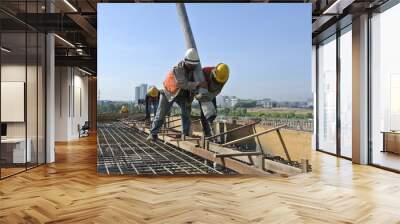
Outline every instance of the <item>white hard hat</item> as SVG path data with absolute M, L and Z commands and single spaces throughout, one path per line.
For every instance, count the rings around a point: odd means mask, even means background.
M 185 56 L 184 60 L 186 64 L 187 63 L 189 64 L 196 65 L 200 63 L 200 62 L 197 52 L 194 48 L 191 48 L 187 50 Z

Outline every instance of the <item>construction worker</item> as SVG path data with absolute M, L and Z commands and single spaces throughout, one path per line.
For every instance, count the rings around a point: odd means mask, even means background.
M 191 48 L 186 51 L 184 59 L 172 68 L 172 70 L 168 72 L 167 76 L 163 83 L 164 87 L 160 95 L 159 106 L 157 110 L 156 115 L 151 127 L 149 136 L 147 137 L 147 141 L 156 141 L 158 133 L 164 123 L 166 114 L 170 112 L 173 103 L 177 103 L 181 110 L 182 130 L 182 136 L 190 136 L 191 121 L 190 112 L 190 107 L 192 96 L 197 90 L 199 87 L 206 88 L 207 86 L 207 82 L 198 82 L 194 81 L 194 70 L 199 67 L 200 62 L 196 49 Z
M 229 67 L 225 64 L 220 62 L 217 66 L 213 67 L 204 67 L 202 70 L 205 77 L 206 83 L 207 81 L 208 95 L 209 99 L 214 105 L 215 109 L 217 108 L 216 101 L 216 97 L 221 91 L 223 87 L 226 83 L 229 77 Z M 199 102 L 200 106 L 201 114 L 201 122 L 203 129 L 204 135 L 207 137 L 212 135 L 212 122 L 214 121 L 215 117 L 209 118 L 208 121 L 204 115 L 201 105 L 201 102 Z
M 155 117 L 158 106 L 160 95 L 160 91 L 154 86 L 153 86 L 148 89 L 145 99 L 145 111 L 146 117 L 144 117 L 148 120 L 150 120 L 150 114 L 152 110 L 153 112 Z
M 120 113 L 129 113 L 129 111 L 127 107 L 128 106 L 123 105 L 120 110 Z

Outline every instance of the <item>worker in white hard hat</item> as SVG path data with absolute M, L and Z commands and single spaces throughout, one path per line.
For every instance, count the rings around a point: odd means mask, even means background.
M 219 63 L 214 67 L 204 67 L 202 69 L 207 85 L 208 92 L 207 96 L 212 103 L 217 110 L 216 96 L 221 92 L 229 77 L 229 66 L 223 63 Z M 208 119 L 205 117 L 201 106 L 201 102 L 199 101 L 201 113 L 201 123 L 203 128 L 203 132 L 206 137 L 212 136 L 212 124 L 215 118 L 216 117 L 212 117 Z M 200 97 L 195 97 L 198 98 Z
M 146 120 L 150 120 L 150 118 L 151 110 L 154 114 L 154 118 L 155 117 L 158 106 L 160 95 L 160 91 L 154 86 L 153 86 L 148 89 L 145 99 L 145 112 L 146 116 L 145 118 Z
M 185 58 L 172 68 L 168 73 L 166 78 L 163 83 L 164 87 L 160 95 L 159 106 L 157 110 L 156 115 L 151 127 L 149 135 L 147 139 L 149 141 L 153 141 L 157 139 L 158 132 L 164 123 L 166 114 L 170 112 L 173 103 L 177 103 L 181 110 L 182 130 L 182 136 L 190 136 L 191 121 L 190 112 L 191 101 L 194 92 L 196 92 L 198 88 L 207 88 L 207 82 L 196 82 L 194 79 L 194 73 L 195 69 L 201 69 L 199 67 L 200 61 L 197 52 L 194 48 L 191 48 L 186 51 Z

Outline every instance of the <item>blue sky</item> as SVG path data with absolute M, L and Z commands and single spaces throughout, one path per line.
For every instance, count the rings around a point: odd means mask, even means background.
M 271 98 L 275 100 L 304 100 L 311 97 L 311 4 L 273 4 L 259 3 L 229 4 L 185 4 L 201 60 L 203 66 L 215 65 L 220 62 L 228 63 L 231 73 L 230 78 L 221 94 L 235 96 L 246 99 L 250 98 L 254 99 Z M 104 4 L 98 4 L 98 80 L 101 99 L 118 100 L 133 100 L 134 94 L 134 86 L 145 83 L 162 87 L 162 82 L 170 68 L 184 57 L 185 50 L 184 37 L 179 22 L 175 4 Z

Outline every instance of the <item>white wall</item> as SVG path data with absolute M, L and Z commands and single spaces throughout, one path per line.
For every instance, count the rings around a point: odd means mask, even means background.
M 69 105 L 68 100 L 69 102 L 68 89 L 70 84 L 70 80 L 69 69 L 66 67 L 56 67 L 55 70 L 55 141 L 67 141 L 68 139 L 69 126 L 68 123 L 69 112 L 68 111 Z
M 88 119 L 88 78 L 76 68 L 68 67 L 56 67 L 56 76 L 55 109 L 55 120 L 56 125 L 55 138 L 56 141 L 67 141 L 79 138 L 78 125 L 82 126 Z
M 28 72 L 28 74 L 30 74 L 34 71 L 36 74 L 36 67 L 31 66 L 25 67 L 25 63 L 24 65 L 12 64 L 6 64 L 1 66 L 1 81 L 4 82 L 13 82 L 11 81 L 26 82 L 25 78 L 26 74 L 26 68 Z M 10 137 L 25 137 L 25 123 L 27 122 L 7 122 L 7 136 Z M 36 89 L 32 92 L 28 91 L 27 96 L 30 97 L 36 97 Z M 28 116 L 28 121 L 30 121 L 34 119 L 30 115 L 29 113 Z M 2 110 L 6 110 L 8 108 L 1 108 Z M 30 102 L 32 100 L 26 99 Z
M 72 108 L 72 117 L 71 124 L 72 128 L 71 133 L 74 138 L 79 137 L 78 127 L 77 129 L 78 123 L 81 127 L 83 125 L 85 121 L 88 121 L 88 78 L 80 75 L 76 75 L 76 73 L 75 72 L 74 79 L 74 96 L 72 96 L 74 100 L 74 108 Z
M 1 81 L 18 81 L 25 82 L 25 75 L 26 73 L 25 68 L 26 70 L 25 64 L 23 65 L 13 64 L 15 65 L 2 65 L 1 68 Z M 8 122 L 7 125 L 7 137 L 25 137 L 25 122 Z M 1 108 L 1 110 L 6 110 L 6 108 Z
M 20 122 L 5 122 L 7 125 L 7 137 L 12 138 L 24 138 L 26 135 L 29 140 L 32 153 L 32 161 L 35 162 L 38 157 L 40 163 L 44 163 L 45 143 L 44 138 L 45 132 L 44 128 L 45 124 L 44 113 L 44 84 L 42 69 L 40 67 L 22 64 L 15 63 L 11 64 L 4 63 L 1 67 L 1 82 L 24 82 L 26 86 L 26 107 L 24 102 L 22 108 L 19 108 L 19 112 L 24 114 L 26 113 L 27 118 Z M 2 107 L 1 109 L 3 113 L 13 113 L 10 108 Z M 2 95 L 2 98 L 7 98 L 7 95 Z M 21 90 L 21 94 L 24 94 L 24 90 Z

